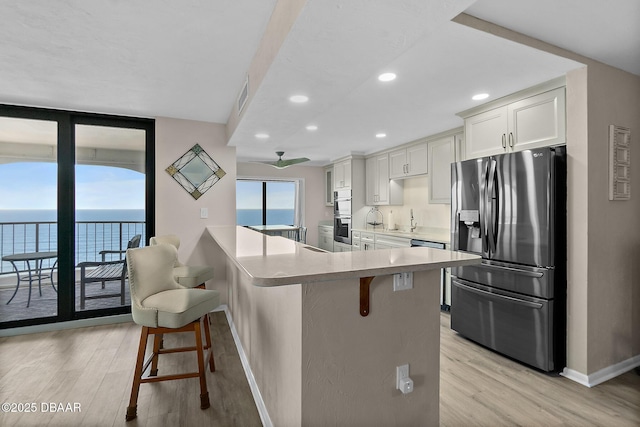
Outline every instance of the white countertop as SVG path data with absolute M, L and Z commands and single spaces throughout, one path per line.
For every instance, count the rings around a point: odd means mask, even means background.
M 240 226 L 211 226 L 206 229 L 217 243 L 238 268 L 248 275 L 252 284 L 258 286 L 274 286 L 393 274 L 401 272 L 437 269 L 446 267 L 481 263 L 480 257 L 459 252 L 422 247 L 386 249 L 373 251 L 363 251 L 332 253 L 311 246 L 278 236 L 269 236 Z
M 356 231 L 391 236 L 406 238 L 423 240 L 448 244 L 450 243 L 450 232 L 448 229 L 432 228 L 418 228 L 417 231 L 411 232 L 404 230 L 387 230 L 377 229 L 379 230 L 369 229 L 353 228 L 352 231 Z

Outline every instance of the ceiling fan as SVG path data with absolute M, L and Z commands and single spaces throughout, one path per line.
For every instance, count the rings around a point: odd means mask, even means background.
M 280 158 L 276 161 L 262 161 L 258 162 L 270 165 L 278 169 L 283 169 L 292 165 L 310 161 L 310 159 L 306 158 L 307 157 L 284 160 L 282 158 L 283 154 L 284 156 L 284 151 L 277 151 L 276 153 Z

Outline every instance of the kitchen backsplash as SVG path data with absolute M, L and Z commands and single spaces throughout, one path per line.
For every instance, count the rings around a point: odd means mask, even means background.
M 389 212 L 393 211 L 393 219 L 398 229 L 408 229 L 410 225 L 410 217 L 411 209 L 413 209 L 414 219 L 417 223 L 418 228 L 427 228 L 450 229 L 450 204 L 429 204 L 428 199 L 428 193 L 429 189 L 427 176 L 408 178 L 404 180 L 404 206 L 380 206 L 379 209 L 383 216 L 385 229 L 388 229 Z

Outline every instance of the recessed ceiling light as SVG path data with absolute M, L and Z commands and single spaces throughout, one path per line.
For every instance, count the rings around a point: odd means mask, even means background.
M 266 133 L 256 133 L 255 136 L 256 138 L 261 139 L 268 139 L 269 137 L 270 136 Z
M 306 128 L 308 131 L 314 131 L 318 129 L 318 126 L 314 125 L 310 125 L 306 126 Z
M 378 133 L 374 136 L 376 136 L 376 138 L 383 138 L 387 136 L 386 133 Z
M 289 98 L 289 99 L 291 102 L 298 103 L 305 103 L 309 100 L 308 96 L 304 95 L 294 95 Z
M 383 73 L 378 76 L 378 80 L 383 82 L 387 82 L 395 80 L 397 76 L 395 73 L 387 72 L 388 73 Z
M 476 100 L 481 100 L 485 99 L 489 97 L 489 94 L 487 93 L 480 93 L 473 96 L 472 95 L 472 99 L 478 101 Z

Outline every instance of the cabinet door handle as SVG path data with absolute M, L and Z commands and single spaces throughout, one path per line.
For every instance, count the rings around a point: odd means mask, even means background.
M 502 134 L 502 145 L 503 149 L 507 150 L 506 149 L 506 135 L 504 134 Z
M 514 145 L 514 139 L 513 134 L 511 131 L 509 134 L 509 145 L 512 149 Z

